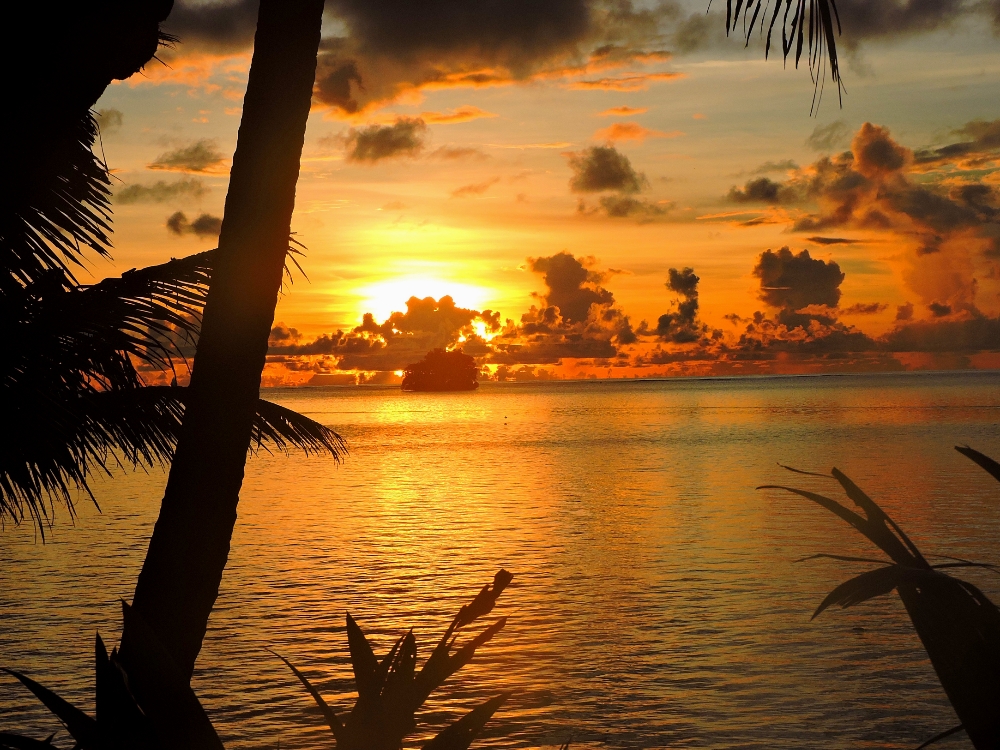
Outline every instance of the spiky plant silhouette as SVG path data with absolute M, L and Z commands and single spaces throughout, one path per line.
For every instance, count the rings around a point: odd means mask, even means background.
M 930 738 L 921 748 L 964 730 L 977 750 L 1000 748 L 1000 609 L 975 585 L 950 575 L 945 571 L 963 568 L 995 568 L 991 565 L 945 556 L 948 562 L 931 564 L 892 518 L 842 472 L 834 468 L 829 476 L 783 467 L 796 473 L 837 480 L 849 499 L 862 511 L 862 515 L 828 497 L 805 490 L 779 485 L 765 485 L 757 489 L 779 489 L 801 496 L 832 512 L 857 530 L 888 557 L 889 561 L 833 554 L 817 554 L 804 559 L 824 558 L 852 562 L 890 563 L 859 575 L 836 587 L 817 607 L 813 619 L 834 604 L 845 608 L 897 590 L 942 685 L 960 720 L 961 724 Z M 956 446 L 956 450 L 971 459 L 1000 481 L 1000 463 L 968 447 Z
M 486 585 L 469 604 L 462 607 L 420 670 L 416 672 L 416 643 L 412 630 L 400 637 L 381 661 L 377 659 L 369 641 L 351 615 L 347 615 L 348 644 L 358 692 L 356 704 L 345 718 L 338 716 L 304 674 L 283 657 L 278 655 L 302 683 L 319 706 L 334 736 L 338 750 L 399 750 L 405 737 L 416 728 L 415 714 L 433 691 L 449 677 L 470 661 L 478 648 L 493 638 L 505 625 L 506 617 L 501 618 L 454 651 L 458 631 L 491 612 L 498 598 L 512 579 L 512 574 L 502 569 L 495 575 L 492 585 Z M 446 728 L 424 746 L 424 750 L 465 750 L 510 694 L 502 694 L 485 702 Z
M 10 669 L 4 669 L 35 695 L 62 723 L 74 742 L 74 750 L 171 750 L 175 748 L 196 748 L 200 750 L 222 750 L 223 746 L 187 679 L 152 630 L 130 606 L 122 602 L 124 622 L 139 641 L 149 668 L 156 674 L 151 683 L 154 687 L 141 704 L 134 694 L 127 674 L 114 648 L 109 654 L 99 633 L 95 638 L 95 678 L 96 714 L 92 717 L 26 675 Z M 44 741 L 13 733 L 0 733 L 0 750 L 32 750 L 55 747 L 53 734 Z

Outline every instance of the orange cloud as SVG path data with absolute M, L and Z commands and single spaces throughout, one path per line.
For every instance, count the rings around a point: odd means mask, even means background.
M 477 107 L 469 105 L 465 105 L 445 112 L 423 112 L 420 116 L 427 124 L 454 124 L 467 122 L 482 118 L 494 118 L 498 116 L 497 114 L 483 110 Z
M 643 114 L 647 112 L 649 108 L 635 108 L 627 106 L 620 106 L 605 110 L 599 113 L 599 116 L 605 117 L 612 116 L 623 116 L 621 117 Z
M 681 131 L 675 131 L 665 132 L 646 128 L 634 122 L 624 122 L 622 123 L 615 123 L 608 127 L 597 131 L 594 135 L 594 139 L 609 141 L 635 140 L 640 142 L 648 138 L 671 138 L 686 135 Z
M 685 74 L 672 72 L 630 75 L 616 78 L 605 78 L 590 80 L 582 80 L 569 83 L 566 87 L 573 90 L 601 90 L 627 92 L 646 90 L 651 82 L 666 81 L 682 78 Z

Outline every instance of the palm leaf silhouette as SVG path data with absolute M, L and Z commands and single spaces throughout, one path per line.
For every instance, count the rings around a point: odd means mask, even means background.
M 736 0 L 735 9 L 732 0 L 727 0 L 726 27 L 727 37 L 742 20 L 744 36 L 748 45 L 756 27 L 766 37 L 765 58 L 769 57 L 774 33 L 781 15 L 781 43 L 783 56 L 786 61 L 792 56 L 797 69 L 805 51 L 809 71 L 814 85 L 814 91 L 811 112 L 815 111 L 821 99 L 827 68 L 831 79 L 837 86 L 838 98 L 841 104 L 844 88 L 840 72 L 836 38 L 842 32 L 835 0 Z
M 87 477 L 126 466 L 151 467 L 169 462 L 181 430 L 186 390 L 178 387 L 145 387 L 143 372 L 172 372 L 177 361 L 185 361 L 196 341 L 216 251 L 212 250 L 126 273 L 91 286 L 67 285 L 62 275 L 50 270 L 43 278 L 0 297 L 0 315 L 11 338 L 10 355 L 0 363 L 0 409 L 9 438 L 9 449 L 0 456 L 0 519 L 17 523 L 30 518 L 43 533 L 57 499 L 73 513 L 73 489 L 80 489 L 91 496 Z M 300 448 L 307 453 L 328 453 L 338 460 L 347 450 L 341 438 L 328 428 L 270 402 L 259 401 L 251 450 Z
M 861 510 L 860 514 L 832 499 L 809 491 L 778 485 L 766 485 L 757 489 L 780 489 L 810 500 L 838 516 L 861 533 L 888 557 L 891 564 L 861 574 L 838 586 L 820 603 L 813 618 L 832 605 L 849 607 L 895 590 L 900 597 L 943 687 L 961 722 L 959 726 L 936 735 L 920 746 L 925 747 L 964 729 L 977 750 L 1000 747 L 1000 609 L 973 584 L 949 575 L 946 570 L 967 567 L 994 567 L 955 558 L 946 563 L 930 564 L 895 521 L 842 472 L 834 468 L 830 475 L 813 475 L 836 479 L 848 497 Z M 1000 480 L 1000 465 L 988 457 L 968 447 L 956 448 Z M 840 560 L 863 560 L 839 555 L 815 555 Z

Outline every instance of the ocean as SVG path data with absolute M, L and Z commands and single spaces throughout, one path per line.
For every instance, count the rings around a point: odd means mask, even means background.
M 485 698 L 512 692 L 475 747 L 510 748 L 557 746 L 571 739 L 573 748 L 908 748 L 958 723 L 895 594 L 845 610 L 834 608 L 811 621 L 814 608 L 834 586 L 871 565 L 824 560 L 796 561 L 819 552 L 878 557 L 878 551 L 836 517 L 801 498 L 756 486 L 780 482 L 846 500 L 834 481 L 788 473 L 778 463 L 813 471 L 843 470 L 890 513 L 923 551 L 1000 563 L 1000 485 L 952 448 L 963 443 L 1000 459 L 1000 372 L 965 372 L 756 378 L 486 383 L 476 392 L 426 395 L 379 387 L 272 389 L 263 395 L 338 429 L 351 449 L 341 466 L 328 458 L 262 454 L 249 461 L 230 561 L 193 683 L 228 748 L 327 748 L 334 743 L 311 699 L 268 647 L 296 663 L 341 713 L 350 710 L 354 687 L 346 649 L 345 612 L 351 612 L 381 653 L 412 626 L 421 663 L 453 616 L 502 566 L 515 575 L 490 618 L 507 616 L 507 626 L 428 702 L 410 747 Z M 21 670 L 92 712 L 94 632 L 114 644 L 120 629 L 120 598 L 130 598 L 167 476 L 159 469 L 94 481 L 101 514 L 81 495 L 75 523 L 62 510 L 44 544 L 27 525 L 0 531 L 0 665 Z M 0 677 L 0 728 L 47 736 L 59 725 L 13 678 Z M 1000 578 L 982 571 L 967 576 L 998 601 Z

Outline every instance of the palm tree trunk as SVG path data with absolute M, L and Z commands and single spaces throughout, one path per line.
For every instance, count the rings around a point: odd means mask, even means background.
M 133 610 L 151 626 L 186 677 L 190 678 L 207 626 L 228 557 L 268 339 L 284 267 L 306 123 L 310 107 L 324 0 L 261 0 L 253 58 L 227 198 L 216 265 L 210 285 L 181 434 L 160 511 L 134 595 Z M 122 637 L 122 658 L 141 704 L 143 691 L 143 655 L 132 645 L 127 627 Z

